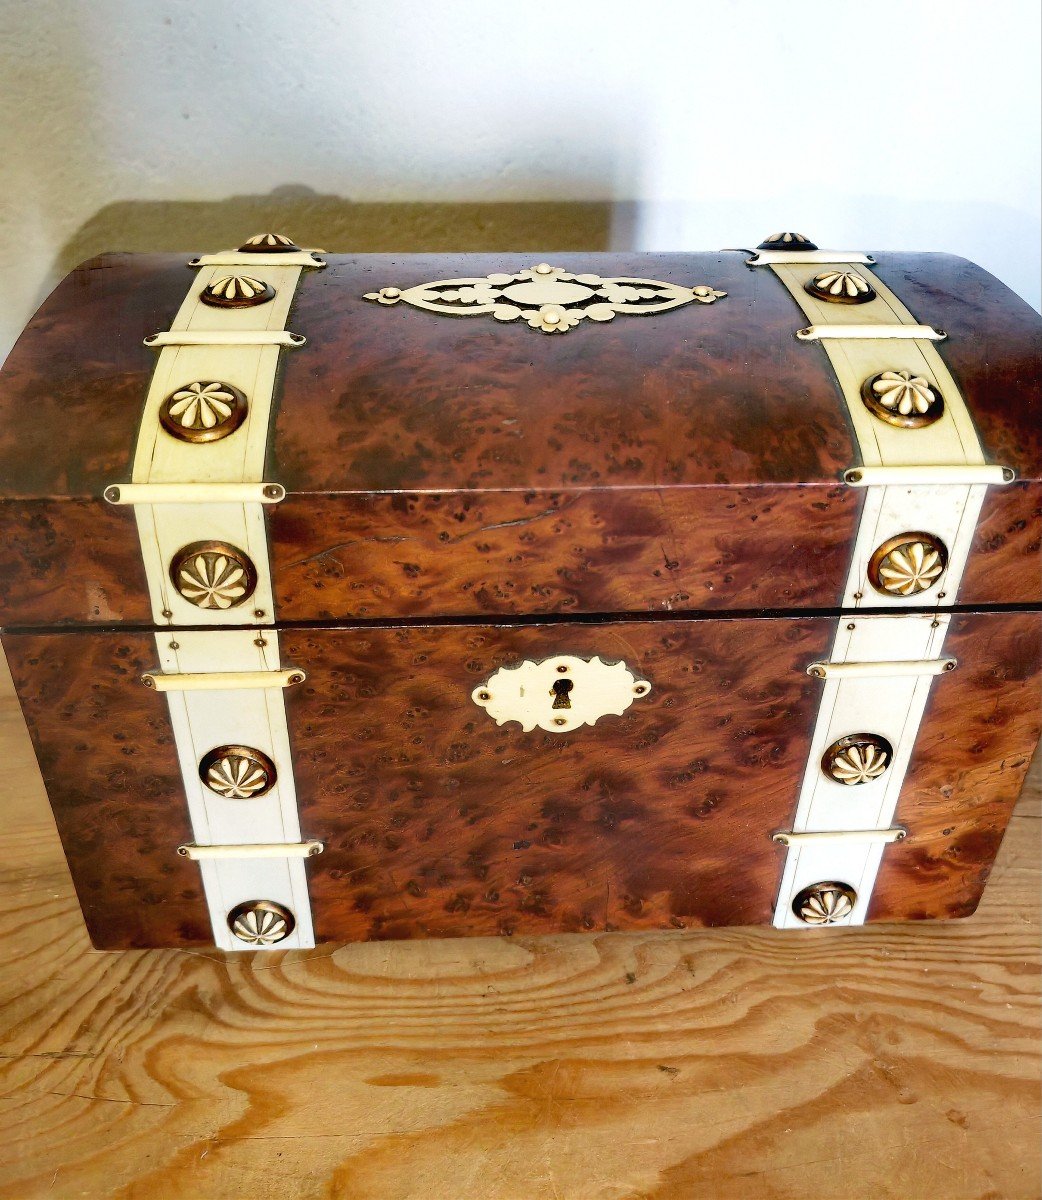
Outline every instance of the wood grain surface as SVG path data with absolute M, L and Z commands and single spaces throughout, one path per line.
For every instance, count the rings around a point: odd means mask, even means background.
M 791 933 L 755 929 L 387 943 L 259 955 L 196 951 L 92 952 L 16 703 L 8 687 L 0 690 L 0 748 L 5 766 L 5 819 L 0 839 L 2 1072 L 5 1133 L 0 1151 L 0 1195 L 7 1200 L 106 1198 L 132 1200 L 740 1200 L 1035 1200 L 1042 1184 L 1039 1149 L 1039 771 L 1018 806 L 981 908 L 968 921 Z

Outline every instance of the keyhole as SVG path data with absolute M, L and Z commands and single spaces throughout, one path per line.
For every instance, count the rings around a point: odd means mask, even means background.
M 571 701 L 569 695 L 573 687 L 573 681 L 569 679 L 560 679 L 555 681 L 552 687 L 552 691 L 554 695 L 554 700 L 552 706 L 553 709 L 571 709 Z

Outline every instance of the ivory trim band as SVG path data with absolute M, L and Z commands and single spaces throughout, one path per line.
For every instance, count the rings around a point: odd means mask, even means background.
M 289 348 L 298 348 L 306 345 L 306 338 L 302 335 L 283 330 L 245 330 L 241 331 L 175 331 L 161 332 L 146 336 L 142 343 L 150 348 L 193 346 L 197 347 L 274 346 Z
M 267 843 L 245 844 L 203 845 L 194 843 L 182 844 L 177 849 L 177 854 L 194 861 L 221 859 L 298 858 L 312 857 L 323 852 L 324 844 L 316 839 L 292 843 Z
M 874 843 L 890 843 L 903 840 L 907 835 L 907 831 L 903 826 L 889 829 L 800 832 L 791 831 L 779 832 L 772 835 L 772 840 L 783 845 L 794 845 L 823 842 Z
M 932 326 L 917 324 L 842 325 L 820 324 L 796 330 L 796 337 L 801 341 L 840 340 L 919 340 L 940 341 L 947 340 L 947 332 Z
M 759 250 L 746 260 L 746 265 L 756 267 L 762 266 L 806 264 L 874 264 L 876 260 L 865 252 L 829 250 L 803 251 L 791 251 Z
M 888 840 L 872 832 L 891 828 L 929 694 L 958 663 L 940 652 L 951 617 L 944 610 L 955 603 L 987 486 L 1011 483 L 1014 472 L 986 461 L 975 427 L 957 384 L 934 344 L 948 338 L 945 330 L 919 322 L 878 276 L 864 266 L 845 267 L 846 255 L 828 261 L 787 252 L 788 262 L 770 265 L 809 325 L 795 332 L 799 342 L 819 342 L 835 373 L 861 461 L 841 473 L 845 484 L 865 490 L 840 607 L 848 614 L 840 618 L 829 660 L 808 664 L 807 673 L 822 681 L 822 690 L 775 909 L 774 924 L 784 928 L 807 928 L 793 905 L 802 891 L 828 880 L 844 883 L 855 899 L 840 924 L 857 925 L 865 922 Z M 887 589 L 876 572 L 880 553 L 921 531 L 928 543 L 941 546 L 941 569 L 913 589 Z M 936 408 L 918 429 L 889 419 L 865 400 L 866 388 L 885 371 L 921 381 Z M 861 734 L 871 735 L 890 750 L 855 784 L 833 777 L 825 763 L 831 749 Z M 835 303 L 816 283 L 832 269 L 858 289 L 859 303 Z M 934 613 L 901 614 L 901 608 L 934 607 Z M 861 606 L 887 611 L 863 616 Z
M 889 842 L 876 837 L 853 836 L 899 827 L 894 819 L 929 695 L 956 661 L 940 654 L 951 616 L 942 611 L 935 614 L 857 614 L 839 621 L 829 663 L 810 664 L 823 672 L 821 698 L 809 746 L 806 768 L 790 832 L 794 835 L 817 834 L 825 836 L 789 839 L 774 917 L 775 926 L 793 929 L 808 928 L 792 908 L 801 890 L 824 881 L 841 881 L 857 895 L 852 910 L 839 923 L 858 926 L 868 917 L 875 881 Z M 836 778 L 826 767 L 826 756 L 837 742 L 862 732 L 871 733 L 890 747 L 879 772 L 853 785 Z
M 281 484 L 265 483 L 149 483 L 110 485 L 104 489 L 104 498 L 113 505 L 247 503 L 274 504 L 285 500 L 286 490 Z
M 1014 482 L 1017 473 L 1011 468 L 1000 465 L 951 464 L 947 465 L 900 466 L 860 466 L 849 468 L 843 472 L 843 481 L 851 486 L 858 487 L 897 485 L 933 485 L 937 484 L 968 485 L 982 484 L 991 485 L 1004 485 Z
M 317 252 L 309 251 L 295 251 L 279 254 L 230 252 L 199 256 L 190 260 L 187 265 L 192 268 L 221 267 L 265 268 L 270 267 L 299 267 L 307 269 L 318 269 L 326 267 L 326 261 L 317 257 Z
M 226 671 L 175 673 L 148 672 L 141 675 L 140 681 L 147 687 L 159 692 L 237 690 L 254 690 L 286 688 L 305 682 L 306 672 L 296 668 L 266 671 Z
M 806 669 L 807 674 L 817 679 L 892 678 L 911 676 L 933 676 L 943 674 L 956 669 L 958 662 L 954 657 L 919 660 L 890 660 L 866 662 L 813 662 Z

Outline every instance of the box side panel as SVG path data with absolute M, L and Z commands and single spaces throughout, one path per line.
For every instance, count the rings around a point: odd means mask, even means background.
M 958 669 L 934 682 L 897 810 L 897 821 L 909 829 L 908 839 L 886 849 L 868 914 L 871 920 L 942 918 L 968 916 L 977 907 L 1042 729 L 1042 613 L 1025 613 L 953 615 L 944 650 L 959 660 Z
M 152 618 L 148 585 L 132 509 L 112 507 L 100 498 L 92 500 L 66 498 L 28 501 L 0 501 L 0 624 L 9 627 L 100 625 L 120 623 L 147 624 Z
M 805 667 L 829 656 L 838 632 L 834 618 L 602 622 L 508 627 L 472 625 L 284 630 L 280 635 L 285 660 L 306 665 L 307 681 L 285 693 L 302 837 L 324 841 L 324 853 L 306 862 L 317 938 L 331 941 L 771 923 L 786 852 L 770 836 L 793 825 L 823 691 Z M 108 631 L 89 634 L 6 634 L 3 639 L 92 938 L 103 948 L 213 944 L 198 868 L 175 852 L 193 836 L 165 698 L 140 685 L 139 673 L 156 667 L 153 636 Z M 1040 616 L 1021 614 L 954 615 L 945 651 L 959 658 L 959 668 L 935 679 L 896 815 L 909 837 L 885 848 L 869 915 L 873 921 L 963 916 L 975 907 L 1039 734 Z M 496 723 L 470 695 L 499 668 L 561 654 L 624 661 L 652 690 L 623 713 L 561 735 Z
M 973 418 L 987 460 L 1013 467 L 1023 482 L 987 490 L 959 595 L 963 604 L 979 606 L 1001 603 L 1038 603 L 1042 593 L 1042 485 L 1038 483 L 1042 470 L 1042 327 L 1038 313 L 998 279 L 966 259 L 948 254 L 884 254 L 879 254 L 873 270 L 922 322 L 946 329 L 948 337 L 936 345 Z
M 280 635 L 287 661 L 307 662 L 308 682 L 287 694 L 303 835 L 323 839 L 327 850 L 308 864 L 317 938 L 339 940 L 770 923 L 784 855 L 769 835 L 792 818 L 820 689 L 804 668 L 829 648 L 836 622 L 818 619 L 671 622 L 507 628 L 461 627 L 355 631 L 286 631 Z M 621 660 L 653 689 L 624 713 L 561 735 L 496 723 L 470 696 L 499 667 L 563 654 Z
M 483 615 L 567 614 L 686 610 L 826 608 L 838 605 L 863 495 L 838 485 L 832 488 L 717 488 L 603 491 L 580 493 L 529 492 L 387 496 L 292 496 L 269 513 L 278 614 L 284 620 Z
M 177 856 L 175 847 L 191 838 L 186 802 L 165 699 L 139 684 L 140 672 L 155 668 L 155 639 L 148 633 L 4 634 L 3 643 L 90 935 L 97 948 L 108 949 L 212 943 L 209 919 L 196 866 Z

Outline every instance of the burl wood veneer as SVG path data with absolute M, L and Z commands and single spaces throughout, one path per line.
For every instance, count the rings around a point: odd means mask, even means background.
M 738 251 L 697 255 L 558 255 L 573 268 L 718 286 L 726 300 L 547 337 L 517 323 L 452 318 L 366 302 L 362 295 L 380 286 L 515 269 L 531 255 L 330 256 L 327 268 L 302 277 L 289 322 L 309 339 L 305 350 L 285 355 L 266 475 L 286 486 L 290 497 L 268 513 L 278 620 L 832 607 L 838 604 L 862 498 L 837 480 L 858 459 L 836 382 L 822 347 L 794 338 L 805 319 L 774 273 L 748 268 Z M 106 256 L 83 265 L 56 289 L 13 350 L 0 379 L 0 608 L 7 626 L 145 623 L 148 614 L 133 516 L 103 503 L 103 486 L 128 480 L 137 423 L 155 356 L 141 338 L 168 326 L 191 281 L 186 255 Z M 989 490 L 959 598 L 966 605 L 1040 602 L 1042 358 L 1034 312 L 992 276 L 952 256 L 879 254 L 875 269 L 919 317 L 951 331 L 939 347 L 974 415 L 987 456 L 1017 469 L 1020 483 Z

